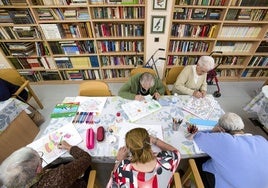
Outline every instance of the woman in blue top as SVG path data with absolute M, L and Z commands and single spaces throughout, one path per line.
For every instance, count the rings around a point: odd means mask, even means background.
M 203 163 L 199 171 L 205 187 L 228 188 L 268 188 L 268 141 L 261 136 L 254 136 L 250 134 L 244 134 L 244 124 L 240 116 L 234 113 L 226 113 L 220 118 L 217 126 L 210 132 L 198 132 L 194 137 L 194 141 L 198 144 L 199 148 L 209 155 L 210 159 Z

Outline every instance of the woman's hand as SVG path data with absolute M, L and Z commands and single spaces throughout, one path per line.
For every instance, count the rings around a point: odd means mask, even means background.
M 121 161 L 127 158 L 128 154 L 128 150 L 126 146 L 122 147 L 119 149 L 119 150 L 117 154 L 116 160 Z
M 59 144 L 58 142 L 58 148 L 60 149 L 64 149 L 68 151 L 70 151 L 70 150 L 72 146 L 73 145 L 71 145 L 65 141 L 63 139 L 62 142 L 61 140 Z
M 156 91 L 153 95 L 153 98 L 157 100 L 162 96 L 157 92 Z
M 212 132 L 225 132 L 225 131 L 221 126 L 217 125 L 218 126 L 214 126 L 212 130 Z

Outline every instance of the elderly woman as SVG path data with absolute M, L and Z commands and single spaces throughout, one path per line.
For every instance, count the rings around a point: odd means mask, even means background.
M 208 188 L 212 187 L 221 188 L 234 187 L 239 188 L 268 187 L 268 167 L 267 169 L 268 161 L 268 141 L 261 136 L 254 136 L 250 134 L 244 134 L 244 124 L 240 116 L 234 113 L 226 113 L 219 119 L 218 126 L 215 126 L 212 132 L 197 132 L 193 139 L 199 147 L 199 148 L 209 155 L 209 159 L 197 159 L 196 162 L 205 187 Z
M 140 101 L 145 99 L 144 96 L 148 95 L 152 95 L 153 97 L 154 98 L 158 100 L 162 94 L 163 96 L 165 92 L 165 88 L 161 80 L 148 72 L 144 72 L 146 73 L 140 73 L 133 76 L 120 88 L 119 92 L 119 96 L 120 96 L 127 99 L 138 100 Z
M 177 149 L 170 145 L 155 137 L 149 135 L 146 129 L 142 128 L 136 128 L 129 131 L 125 136 L 126 146 L 119 149 L 116 162 L 114 169 L 112 173 L 112 182 L 115 187 L 148 187 L 161 188 L 168 187 L 171 182 L 173 175 L 177 168 L 180 160 L 180 154 Z M 152 150 L 151 145 L 153 144 L 162 150 L 162 151 L 155 155 Z M 130 154 L 130 158 L 126 158 L 128 154 Z
M 2 163 L 0 167 L 0 187 L 15 188 L 24 187 L 28 188 L 41 187 L 55 187 L 62 188 L 73 187 L 77 188 L 82 187 L 87 187 L 87 180 L 90 169 L 91 159 L 90 155 L 76 146 L 69 145 L 66 141 L 62 141 L 59 145 L 59 149 L 64 149 L 70 152 L 70 153 L 75 159 L 67 164 L 61 165 L 55 168 L 46 170 L 42 169 L 42 159 L 38 153 L 34 150 L 28 147 L 24 147 L 14 152 L 6 159 Z M 80 178 L 84 173 L 84 177 Z
M 205 96 L 207 91 L 207 81 L 206 83 L 207 76 L 207 72 L 213 69 L 214 67 L 214 59 L 210 56 L 201 56 L 198 61 L 196 65 L 189 65 L 184 67 L 184 68 L 177 78 L 172 90 L 173 95 L 175 93 L 185 95 L 191 95 L 198 98 L 201 98 Z

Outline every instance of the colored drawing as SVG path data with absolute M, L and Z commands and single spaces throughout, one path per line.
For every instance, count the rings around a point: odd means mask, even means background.
M 81 96 L 77 96 L 75 100 L 76 102 L 80 102 L 80 105 L 78 109 L 79 112 L 98 112 L 100 113 L 102 111 L 107 99 L 107 97 L 89 97 Z
M 34 149 L 38 152 L 42 152 L 43 156 L 42 157 L 44 161 L 42 165 L 45 166 L 53 161 L 59 157 L 67 151 L 59 149 L 58 148 L 57 146 L 62 138 L 63 140 L 67 141 L 70 145 L 76 145 L 83 141 L 80 135 L 72 124 L 68 124 L 50 133 L 35 141 L 28 145 L 28 147 L 30 147 Z
M 140 101 L 135 100 L 122 105 L 122 107 L 124 111 L 127 115 L 129 118 L 131 122 L 135 121 L 152 113 L 160 109 L 161 109 L 162 106 L 158 103 L 158 101 L 151 99 L 146 99 L 148 100 Z

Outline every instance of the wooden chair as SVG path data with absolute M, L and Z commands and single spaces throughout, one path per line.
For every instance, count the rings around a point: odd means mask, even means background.
M 189 179 L 193 179 L 195 184 L 196 188 L 204 188 L 204 184 L 203 183 L 197 167 L 194 159 L 189 159 L 188 162 L 189 162 L 189 166 L 186 172 L 183 176 L 181 180 L 182 180 L 182 185 L 186 185 L 185 184 Z
M 156 73 L 154 69 L 148 68 L 140 67 L 138 68 L 132 69 L 130 73 L 130 76 L 132 76 L 139 73 L 149 72 L 150 73 L 153 75 L 156 75 Z
M 175 172 L 173 176 L 173 185 L 170 187 L 175 188 L 182 188 L 182 185 L 180 175 L 178 172 Z
M 0 78 L 1 78 L 7 81 L 16 85 L 20 86 L 20 87 L 14 94 L 15 96 L 19 95 L 25 88 L 28 92 L 28 97 L 27 101 L 29 101 L 32 96 L 41 109 L 43 109 L 43 106 L 41 102 L 30 86 L 29 81 L 30 80 L 26 80 L 23 76 L 21 76 L 17 70 L 13 69 L 0 69 Z
M 87 187 L 88 188 L 96 188 L 97 187 L 95 183 L 96 181 L 96 170 L 91 170 L 89 176 Z
M 171 85 L 175 83 L 178 76 L 183 69 L 185 67 L 179 66 L 181 67 L 173 67 L 170 69 L 169 70 L 166 76 L 163 80 L 163 82 L 165 86 L 166 90 L 166 94 L 169 95 L 171 95 L 171 91 L 169 90 L 168 85 Z
M 80 84 L 79 89 L 79 96 L 112 96 L 111 92 L 108 85 L 104 82 L 99 80 L 88 80 L 90 81 L 86 81 Z

